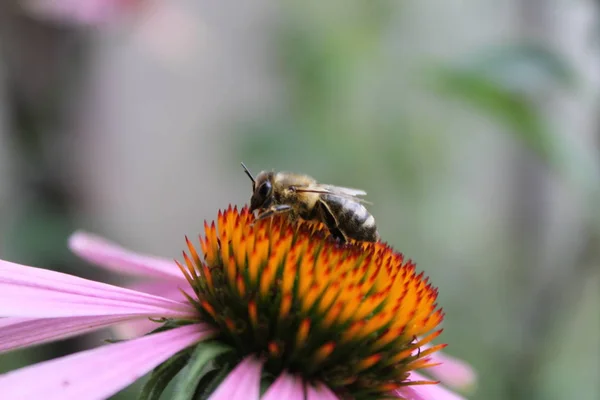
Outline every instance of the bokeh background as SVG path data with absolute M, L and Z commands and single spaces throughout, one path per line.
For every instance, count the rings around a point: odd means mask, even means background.
M 69 234 L 79 228 L 98 233 L 135 250 L 167 257 L 179 257 L 186 236 L 200 233 L 203 221 L 214 219 L 218 209 L 249 201 L 250 183 L 238 164 L 243 160 L 254 173 L 266 168 L 308 173 L 323 182 L 366 189 L 383 238 L 416 262 L 440 289 L 440 303 L 446 311 L 444 340 L 448 353 L 469 361 L 479 373 L 479 385 L 467 396 L 471 399 L 591 399 L 600 398 L 600 251 L 600 3 L 592 0 L 486 0 L 404 1 L 305 0 L 301 2 L 177 0 L 16 0 L 0 2 L 0 258 L 115 283 L 128 282 L 76 259 L 65 247 Z M 101 344 L 106 332 L 0 356 L 0 372 Z M 115 396 L 120 399 L 135 398 L 136 386 Z

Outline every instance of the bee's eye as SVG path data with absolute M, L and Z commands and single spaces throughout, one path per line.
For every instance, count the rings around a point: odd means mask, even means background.
M 261 198 L 266 198 L 270 193 L 272 188 L 271 183 L 267 181 L 268 182 L 265 182 L 259 187 L 258 192 L 259 196 L 263 197 Z

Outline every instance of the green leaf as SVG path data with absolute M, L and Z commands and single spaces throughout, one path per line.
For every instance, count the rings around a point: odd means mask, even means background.
M 263 373 L 261 377 L 260 386 L 260 396 L 263 396 L 268 389 L 273 383 L 275 379 L 273 375 L 265 373 Z
M 542 154 L 549 156 L 554 152 L 541 116 L 532 99 L 526 97 L 490 79 L 486 76 L 476 71 L 467 71 L 450 67 L 443 67 L 437 70 L 437 87 L 438 91 L 456 99 L 464 101 L 493 118 L 512 132 L 521 136 L 529 145 L 533 146 Z
M 181 379 L 176 392 L 173 398 L 175 400 L 191 400 L 194 398 L 200 383 L 202 379 L 206 374 L 215 369 L 215 367 L 212 361 L 219 356 L 225 354 L 233 349 L 218 342 L 200 342 L 195 348 L 190 358 L 186 367 L 182 372 Z
M 576 74 L 573 68 L 562 56 L 543 45 L 532 43 L 520 43 L 489 48 L 476 54 L 462 65 L 457 67 L 461 70 L 483 76 L 488 80 L 494 82 L 498 85 L 514 92 L 527 93 L 539 93 L 548 89 L 557 87 L 570 88 L 576 81 Z
M 208 399 L 218 386 L 232 370 L 232 363 L 225 363 L 218 368 L 210 371 L 202 378 L 197 388 L 194 398 L 200 400 L 204 400 Z
M 127 339 L 104 339 L 103 342 L 109 344 L 114 344 L 127 341 Z
M 538 105 L 539 99 L 546 95 L 546 91 L 573 81 L 571 70 L 562 59 L 550 51 L 540 46 L 521 45 L 494 49 L 459 65 L 446 65 L 434 68 L 428 77 L 433 78 L 434 88 L 439 92 L 449 97 L 467 103 L 485 115 L 487 115 L 504 127 L 553 166 L 562 164 L 565 158 L 564 149 L 558 137 L 550 130 Z
M 163 325 L 157 328 L 146 334 L 147 335 L 151 335 L 157 333 L 166 331 L 183 326 L 192 324 L 196 322 L 197 321 L 181 320 L 176 320 L 166 319 Z M 154 322 L 162 322 L 159 320 L 154 320 Z
M 187 363 L 190 357 L 191 349 L 186 349 L 164 362 L 154 369 L 149 379 L 143 387 L 139 397 L 140 400 L 158 400 L 168 385 L 172 380 Z
M 552 130 L 547 120 L 538 105 L 550 89 L 568 85 L 574 81 L 574 72 L 560 56 L 541 46 L 529 45 L 526 44 L 493 49 L 460 65 L 435 67 L 428 76 L 433 79 L 435 90 L 453 99 L 463 101 L 484 115 L 489 116 L 550 166 L 586 190 L 595 192 L 600 178 L 594 154 L 579 146 L 568 135 L 562 135 Z

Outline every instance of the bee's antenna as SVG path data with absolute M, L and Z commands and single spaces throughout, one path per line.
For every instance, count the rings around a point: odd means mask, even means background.
M 251 180 L 253 184 L 255 184 L 255 180 L 254 178 L 248 169 L 243 162 L 241 164 L 244 170 L 244 171 L 250 179 Z

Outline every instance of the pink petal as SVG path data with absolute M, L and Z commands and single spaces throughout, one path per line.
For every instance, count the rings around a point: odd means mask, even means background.
M 116 324 L 112 327 L 111 326 L 111 331 L 116 338 L 121 340 L 130 339 L 142 336 L 152 331 L 158 327 L 157 323 L 149 319 L 142 319 L 130 320 L 124 323 Z
M 316 388 L 310 385 L 306 385 L 307 393 L 306 400 L 338 400 L 338 397 L 326 386 L 322 384 L 318 384 Z
M 34 14 L 44 18 L 78 24 L 87 25 L 95 25 L 104 23 L 114 18 L 127 9 L 133 1 L 127 0 L 24 0 L 24 7 Z
M 79 231 L 74 233 L 69 240 L 69 247 L 71 251 L 80 257 L 91 263 L 117 272 L 123 274 L 151 277 L 174 280 L 179 282 L 186 283 L 185 279 L 173 260 L 149 256 L 141 255 L 125 249 L 118 245 L 98 236 Z
M 28 317 L 41 318 L 105 315 L 172 317 L 186 318 L 195 315 L 193 307 L 188 304 L 123 288 L 84 279 L 53 271 L 24 266 L 0 260 L 0 316 Z
M 239 399 L 250 400 L 259 399 L 260 391 L 260 379 L 262 367 L 262 363 L 252 357 L 247 357 L 233 370 L 219 386 L 216 391 L 211 394 L 208 400 L 228 400 Z
M 440 363 L 442 364 L 437 366 L 428 368 L 425 371 L 448 386 L 459 389 L 469 389 L 476 385 L 477 376 L 473 368 L 467 363 L 454 357 L 448 355 L 441 352 L 435 352 L 430 356 L 433 363 Z M 430 346 L 422 346 L 424 350 Z
M 171 281 L 150 282 L 137 283 L 130 286 L 130 288 L 134 290 L 156 295 L 166 298 L 175 300 L 184 301 L 185 298 L 179 289 L 179 285 Z M 136 319 L 124 323 L 118 324 L 112 328 L 117 337 L 123 339 L 141 336 L 157 328 L 156 323 L 148 319 Z
M 186 301 L 185 297 L 182 293 L 180 289 L 184 289 L 185 290 L 189 288 L 189 284 L 185 283 L 185 285 L 180 282 L 178 282 L 167 280 L 156 280 L 158 281 L 138 282 L 126 286 L 129 288 L 138 292 L 142 292 L 178 301 Z
M 426 385 L 421 385 L 409 386 L 398 389 L 394 392 L 397 396 L 409 400 L 466 400 L 465 398 L 445 388 L 439 384 L 428 384 Z M 425 381 L 430 380 L 425 377 L 412 371 L 410 375 L 410 380 L 415 381 Z
M 281 399 L 298 400 L 304 400 L 304 385 L 301 379 L 296 376 L 284 372 L 278 377 L 261 398 L 261 400 L 277 400 Z
M 4 318 L 0 319 L 0 353 L 20 348 L 66 338 L 97 330 L 132 318 L 128 316 L 92 316 L 90 317 L 79 317 L 45 318 L 38 319 L 28 318 Z
M 182 327 L 125 342 L 108 345 L 20 369 L 0 376 L 0 386 L 4 398 L 37 399 L 105 399 L 131 384 L 177 352 L 211 335 L 212 331 L 204 325 L 196 324 Z

